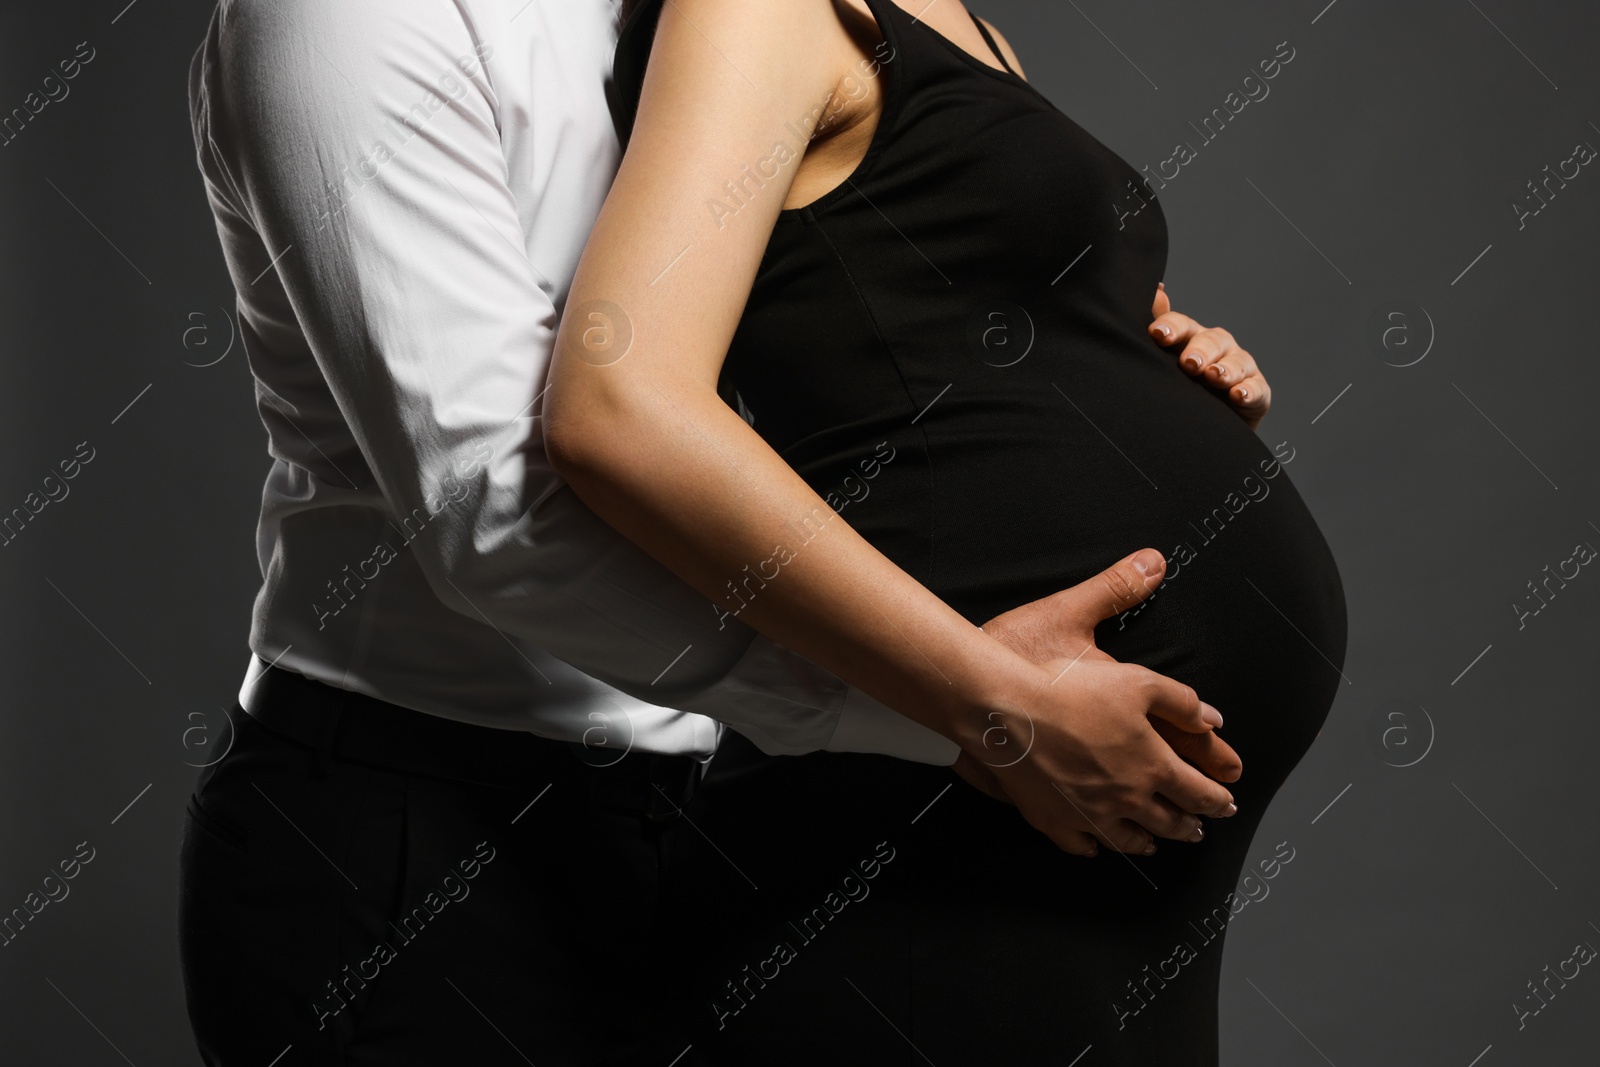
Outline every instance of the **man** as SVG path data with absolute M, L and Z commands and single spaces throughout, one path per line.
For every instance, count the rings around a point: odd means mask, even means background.
M 207 1064 L 622 1063 L 650 990 L 639 983 L 661 876 L 686 803 L 727 722 L 771 754 L 858 750 L 940 765 L 958 760 L 957 746 L 725 617 L 591 514 L 553 473 L 540 443 L 539 404 L 551 344 L 570 278 L 618 158 L 604 91 L 619 12 L 609 0 L 234 0 L 221 4 L 190 73 L 198 158 L 232 278 L 271 456 L 257 543 L 263 573 L 234 747 L 202 775 L 190 804 L 183 856 L 181 920 L 187 1003 Z M 995 631 L 1035 661 L 1084 645 L 1095 621 L 1147 594 L 1162 574 L 1154 552 L 1144 574 L 1130 556 L 1099 581 L 1007 617 Z M 1179 760 L 1152 727 L 1143 750 L 1114 767 L 1145 798 L 1181 779 L 1190 812 L 1215 813 L 1228 792 Z M 1237 775 L 1237 758 L 1209 732 L 1216 713 L 1195 702 L 1162 728 L 1214 777 Z M 1137 850 L 1151 836 L 1112 808 L 1087 811 L 1111 846 Z M 979 759 L 960 753 L 963 775 L 993 790 Z

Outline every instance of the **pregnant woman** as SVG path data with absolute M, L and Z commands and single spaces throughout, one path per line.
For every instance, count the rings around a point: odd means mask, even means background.
M 1098 626 L 1092 646 L 1051 648 L 1041 684 L 1100 668 L 1102 652 L 1186 683 L 1226 714 L 1225 736 L 1243 758 L 1236 817 L 1211 821 L 1200 839 L 1079 859 L 1115 831 L 1039 834 L 1049 804 L 1069 813 L 1073 798 L 1018 787 L 1045 730 L 1021 695 L 1012 710 L 967 721 L 931 709 L 925 723 L 957 741 L 969 758 L 969 778 L 1017 807 L 952 780 L 948 769 L 849 753 L 767 758 L 730 736 L 690 814 L 699 835 L 676 876 L 683 941 L 661 984 L 664 1062 L 773 1065 L 841 1063 L 1213 1065 L 1219 1061 L 1216 1017 L 1222 941 L 1241 874 L 1275 876 L 1294 858 L 1295 841 L 1252 843 L 1265 807 L 1317 734 L 1342 680 L 1346 618 L 1339 576 L 1325 541 L 1287 476 L 1293 445 L 1265 446 L 1252 431 L 1263 382 L 1237 357 L 1197 383 L 1152 334 L 1151 300 L 1166 264 L 1163 209 L 1133 169 L 1045 99 L 1019 72 L 1010 49 L 954 0 L 909 10 L 895 0 L 642 0 L 618 45 L 616 102 L 628 151 L 570 294 L 547 402 L 546 440 L 562 472 L 595 510 L 709 596 L 719 617 L 752 625 L 883 698 L 907 675 L 951 679 L 966 670 L 986 619 L 1085 579 L 1142 544 L 1168 555 L 1164 584 L 1140 606 Z M 901 607 L 932 591 L 947 614 L 908 632 Z M 847 620 L 848 644 L 817 639 L 816 619 Z

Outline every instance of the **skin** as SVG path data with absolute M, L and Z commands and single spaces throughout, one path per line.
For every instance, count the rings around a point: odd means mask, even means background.
M 1225 392 L 1231 405 L 1254 431 L 1270 409 L 1271 389 L 1250 353 L 1240 347 L 1230 331 L 1215 327 L 1204 327 L 1188 316 L 1173 312 L 1163 284 L 1158 291 L 1152 312 L 1155 317 L 1149 328 L 1151 335 L 1166 348 L 1180 347 L 1179 366 L 1187 373 L 1214 389 Z
M 797 526 L 819 528 L 740 611 L 738 618 L 905 715 L 955 741 L 963 751 L 956 768 L 973 785 L 1014 803 L 1025 818 L 1064 850 L 1089 856 L 1098 844 L 1129 853 L 1154 851 L 1153 835 L 1197 841 L 1201 815 L 1224 817 L 1234 810 L 1224 782 L 1238 779 L 1239 757 L 1213 732 L 1222 717 L 1188 687 L 1138 666 L 1118 663 L 1092 647 L 1092 623 L 1148 595 L 1165 571 L 1159 551 L 1140 550 L 1088 582 L 993 620 L 994 635 L 967 622 L 859 536 L 716 394 L 717 378 L 780 208 L 803 206 L 839 184 L 860 161 L 876 125 L 881 89 L 849 82 L 879 41 L 875 20 L 853 0 L 672 0 L 663 8 L 631 145 L 578 268 L 558 338 L 543 420 L 550 459 L 588 506 L 714 602 L 731 610 L 726 584 L 796 539 Z M 821 106 L 830 116 L 822 130 L 731 218 L 708 214 L 704 203 L 744 166 L 769 158 L 788 122 Z M 978 57 L 992 58 L 963 7 L 948 0 L 922 13 L 924 21 Z

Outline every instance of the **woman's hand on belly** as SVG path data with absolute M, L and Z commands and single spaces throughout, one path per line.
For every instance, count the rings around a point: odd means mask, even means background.
M 1073 708 L 1064 719 L 1050 703 L 1053 691 L 1014 716 L 989 715 L 994 725 L 984 735 L 984 752 L 963 751 L 954 768 L 970 785 L 1008 804 L 1037 790 L 1040 771 L 1058 796 L 1042 794 L 1058 811 L 1041 810 L 1031 796 L 1020 805 L 1031 823 L 1060 842 L 1074 830 L 1122 852 L 1154 852 L 1153 834 L 1177 840 L 1199 841 L 1204 828 L 1194 813 L 1226 818 L 1237 811 L 1224 790 L 1219 804 L 1216 788 L 1175 758 L 1180 755 L 1220 781 L 1237 781 L 1243 768 L 1237 753 L 1211 731 L 1223 722 L 1220 714 L 1188 688 L 1145 669 L 1121 665 L 1094 645 L 1094 625 L 1144 601 L 1161 582 L 1166 562 L 1154 549 L 1143 549 L 1078 585 L 996 617 L 982 629 L 1029 661 L 1050 665 L 1050 690 L 1073 670 L 1079 671 L 1058 694 Z M 1058 798 L 1065 798 L 1073 811 L 1065 826 L 1049 826 L 1062 818 Z M 1115 668 L 1106 676 L 1093 668 Z
M 1132 609 L 1152 595 L 1165 577 L 1167 562 L 1159 551 L 1148 548 L 1139 550 L 1091 578 L 1053 595 L 1018 607 L 986 622 L 981 629 L 1033 663 L 1083 659 L 1117 662 L 1095 645 L 1095 625 Z M 1212 731 L 1224 724 L 1219 710 L 1201 700 L 1199 717 L 1176 723 L 1157 717 L 1150 722 L 1176 753 L 1219 782 L 1235 782 L 1242 775 L 1242 760 L 1229 744 Z
M 1199 724 L 1203 709 L 1193 689 L 1141 666 L 1085 656 L 1046 663 L 1043 679 L 1033 693 L 988 712 L 982 738 L 975 744 L 962 739 L 965 758 L 957 766 L 980 780 L 992 774 L 994 787 L 1017 807 L 1026 820 L 1068 852 L 1093 856 L 1095 840 L 1119 852 L 1154 853 L 1153 834 L 1177 840 L 1199 840 L 1197 813 L 1222 818 L 1236 813 L 1230 792 L 1181 760 L 1152 725 L 1155 716 L 1174 723 Z
M 1185 372 L 1224 394 L 1230 405 L 1245 421 L 1252 430 L 1256 429 L 1271 407 L 1271 389 L 1250 353 L 1242 349 L 1228 330 L 1203 327 L 1191 317 L 1172 311 L 1163 284 L 1158 290 L 1152 309 L 1154 320 L 1149 327 L 1150 334 L 1164 347 L 1180 346 L 1179 365 Z

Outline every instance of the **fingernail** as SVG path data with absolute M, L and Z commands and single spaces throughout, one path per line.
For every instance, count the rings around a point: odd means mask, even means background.
M 1185 356 L 1183 360 L 1185 367 L 1192 371 L 1198 370 L 1201 365 L 1199 358 L 1194 356 Z
M 1235 815 L 1238 809 L 1235 803 L 1230 802 L 1219 810 L 1215 817 L 1229 817 Z
M 1158 282 L 1158 289 L 1164 291 L 1164 282 Z
M 1156 850 L 1156 844 L 1152 841 L 1147 843 L 1143 850 L 1143 854 L 1148 855 L 1154 854 Z
M 1159 334 L 1163 340 L 1170 340 L 1172 335 L 1171 328 L 1164 324 L 1155 325 L 1155 332 Z
M 1240 402 L 1248 401 L 1250 395 L 1249 390 L 1241 387 L 1238 391 L 1238 398 Z
M 1142 551 L 1132 558 L 1132 563 L 1135 569 L 1142 575 L 1148 576 L 1156 572 L 1159 568 L 1160 564 L 1155 561 L 1158 557 L 1152 558 L 1152 554 Z
M 1222 713 L 1202 700 L 1200 703 L 1200 717 L 1213 726 L 1222 726 Z
M 1204 826 L 1198 824 L 1190 838 L 1191 842 L 1198 842 L 1204 838 Z

